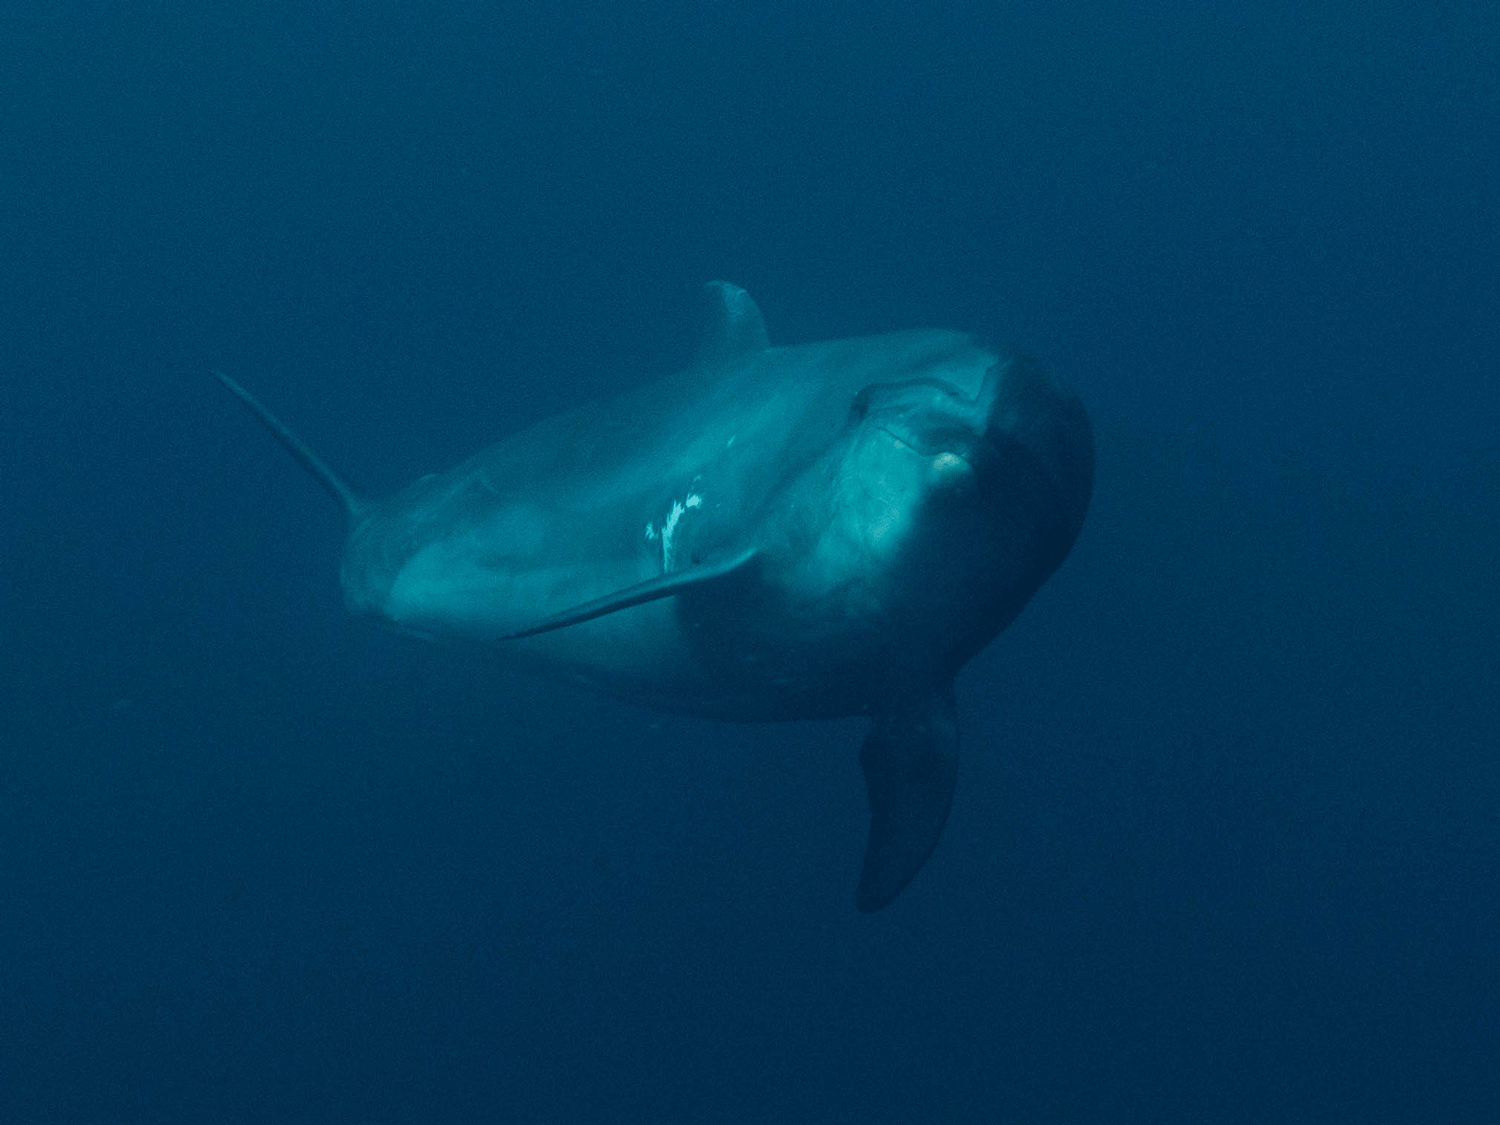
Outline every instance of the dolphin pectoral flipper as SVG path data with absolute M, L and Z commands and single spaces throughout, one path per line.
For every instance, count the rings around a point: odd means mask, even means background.
M 871 816 L 870 833 L 857 893 L 857 907 L 867 913 L 881 909 L 895 898 L 922 867 L 938 842 L 951 807 L 956 778 L 958 741 L 952 682 L 937 691 L 915 698 L 896 710 L 877 715 L 859 755 L 867 786 Z
M 733 555 L 662 575 L 553 614 L 521 630 L 502 636 L 499 640 L 516 640 L 578 624 L 629 608 L 668 597 L 709 584 L 718 582 L 744 571 L 756 559 L 757 551 L 752 547 Z

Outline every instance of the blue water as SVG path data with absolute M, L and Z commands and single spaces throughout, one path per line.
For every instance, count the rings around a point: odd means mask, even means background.
M 0 13 L 0 1121 L 1488 1122 L 1500 1120 L 1500 722 L 1495 565 L 1500 552 L 1500 8 L 1484 3 L 727 2 L 36 4 L 16 0 Z M 701 283 L 721 276 L 750 289 L 780 343 L 924 325 L 976 329 L 1036 353 L 1085 396 L 1100 447 L 1095 506 L 1069 562 L 958 683 L 965 744 L 953 817 L 933 860 L 890 909 L 866 918 L 852 908 L 866 819 L 855 724 L 737 727 L 669 718 L 507 674 L 345 619 L 336 587 L 339 520 L 326 498 L 209 377 L 215 367 L 242 379 L 370 491 L 388 491 L 551 412 L 668 372 L 692 353 Z

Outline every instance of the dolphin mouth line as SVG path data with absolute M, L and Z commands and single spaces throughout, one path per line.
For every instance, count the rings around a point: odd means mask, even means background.
M 915 443 L 886 426 L 877 424 L 875 428 L 879 431 L 884 433 L 900 446 L 911 450 L 922 456 L 932 457 L 943 456 L 951 456 L 961 461 L 972 470 L 974 466 L 971 458 L 956 450 L 943 448 L 928 450 Z

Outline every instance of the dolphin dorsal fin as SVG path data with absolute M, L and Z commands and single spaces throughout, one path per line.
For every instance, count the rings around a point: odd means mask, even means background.
M 762 314 L 753 300 L 744 289 L 724 281 L 712 281 L 705 286 L 709 307 L 709 313 L 696 359 L 697 365 L 706 366 L 723 363 L 745 354 L 765 350 L 770 346 Z

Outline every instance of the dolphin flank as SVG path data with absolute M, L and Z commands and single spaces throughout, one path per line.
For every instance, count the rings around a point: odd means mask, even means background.
M 217 376 L 335 498 L 349 527 L 340 578 L 349 610 L 426 639 L 478 642 L 520 669 L 584 685 L 655 709 L 734 721 L 822 719 L 866 713 L 872 723 L 861 752 L 872 819 L 856 901 L 867 913 L 890 903 L 923 866 L 941 834 L 952 801 L 959 751 L 952 678 L 969 659 L 1010 623 L 1070 551 L 1084 520 L 1093 486 L 1094 442 L 1083 406 L 1032 359 L 1005 357 L 963 332 L 924 330 L 772 348 L 759 310 L 742 288 L 718 281 L 707 286 L 711 315 L 699 353 L 687 370 L 619 397 L 552 417 L 382 501 L 361 496 L 235 380 Z

